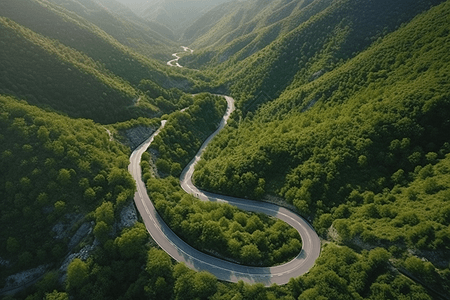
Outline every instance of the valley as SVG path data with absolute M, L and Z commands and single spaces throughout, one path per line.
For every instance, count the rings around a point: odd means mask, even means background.
M 178 56 L 178 53 L 175 53 L 171 55 L 176 58 L 167 62 L 167 65 L 170 66 L 182 67 L 178 62 L 178 60 L 182 57 Z M 187 52 L 192 54 L 194 50 L 191 49 L 187 47 L 183 46 L 180 46 L 183 48 L 184 52 Z
M 312 267 L 320 252 L 320 242 L 319 238 L 311 226 L 297 215 L 286 209 L 266 203 L 252 202 L 248 200 L 229 197 L 204 192 L 197 189 L 192 183 L 192 176 L 196 163 L 209 142 L 226 124 L 227 120 L 234 109 L 234 100 L 226 96 L 228 105 L 227 110 L 217 130 L 210 136 L 205 141 L 193 160 L 187 165 L 181 175 L 181 186 L 186 192 L 204 201 L 211 201 L 230 204 L 244 210 L 263 213 L 282 220 L 297 230 L 302 238 L 303 246 L 301 251 L 294 260 L 279 266 L 267 268 L 258 268 L 245 266 L 221 260 L 204 254 L 191 247 L 174 234 L 159 216 L 146 192 L 145 185 L 142 181 L 139 163 L 141 157 L 159 131 L 155 132 L 149 140 L 134 151 L 131 156 L 129 169 L 137 183 L 138 190 L 135 196 L 135 202 L 147 228 L 152 237 L 164 251 L 176 260 L 184 263 L 189 267 L 197 271 L 208 271 L 221 280 L 235 282 L 242 281 L 250 283 L 263 283 L 266 287 L 275 284 L 286 284 L 290 278 L 303 275 Z M 165 126 L 165 121 L 161 126 Z
M 80 0 L 5 0 L 0 3 L 0 299 L 6 299 L 333 299 L 447 299 L 450 291 L 450 139 L 450 0 L 401 0 L 397 1 L 321 0 L 154 1 Z

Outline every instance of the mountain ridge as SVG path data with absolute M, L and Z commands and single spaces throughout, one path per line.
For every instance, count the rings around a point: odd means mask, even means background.
M 171 29 L 138 17 L 112 0 L 0 1 L 0 196 L 2 230 L 0 248 L 0 287 L 10 282 L 12 274 L 47 262 L 52 269 L 35 285 L 15 295 L 14 299 L 142 299 L 341 299 L 432 299 L 449 294 L 450 220 L 449 192 L 450 148 L 450 83 L 449 44 L 450 1 L 429 0 L 373 1 L 349 0 L 257 0 L 225 3 L 195 21 L 185 36 L 198 48 L 179 59 L 184 68 L 172 68 L 165 65 L 171 54 L 181 50 Z M 164 133 L 141 162 L 144 179 L 159 211 L 174 230 L 183 230 L 187 239 L 206 251 L 227 249 L 245 261 L 284 254 L 292 245 L 276 242 L 282 233 L 290 234 L 281 224 L 267 231 L 252 217 L 232 213 L 226 208 L 199 202 L 182 192 L 175 177 L 199 143 L 195 138 L 209 127 L 212 114 L 201 110 L 222 105 L 210 96 L 209 106 L 196 106 L 192 94 L 205 91 L 229 93 L 237 99 L 237 107 L 224 130 L 209 145 L 194 173 L 195 184 L 210 191 L 285 204 L 309 220 L 323 240 L 320 257 L 308 273 L 281 286 L 226 284 L 204 272 L 196 273 L 181 264 L 176 264 L 161 250 L 156 249 L 141 222 L 124 229 L 117 225 L 122 206 L 130 203 L 134 189 L 125 170 L 130 150 L 119 143 L 129 130 L 152 132 L 161 119 L 169 120 Z M 93 229 L 73 251 L 73 255 L 95 248 L 58 270 L 70 240 L 78 226 Z M 72 228 L 65 236 L 51 228 Z M 267 250 L 276 244 L 280 248 L 271 254 Z M 76 212 L 77 219 L 68 220 L 69 213 Z

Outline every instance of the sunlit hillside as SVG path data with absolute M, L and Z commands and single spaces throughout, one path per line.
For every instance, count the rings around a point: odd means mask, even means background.
M 449 299 L 450 283 L 450 0 L 233 0 L 165 0 L 0 0 L 0 298 L 5 300 L 60 299 L 209 299 L 213 300 L 300 299 Z

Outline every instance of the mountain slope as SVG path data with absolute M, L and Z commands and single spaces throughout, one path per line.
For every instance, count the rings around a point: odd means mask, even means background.
M 0 268 L 0 283 L 3 288 L 7 276 L 16 272 L 41 265 L 46 265 L 45 269 L 61 261 L 88 233 L 86 229 L 92 229 L 91 223 L 94 212 L 104 202 L 112 209 L 121 209 L 134 195 L 135 185 L 126 168 L 128 163 L 128 149 L 116 142 L 110 141 L 104 128 L 90 120 L 74 120 L 55 113 L 49 113 L 13 98 L 0 95 L 0 208 L 1 214 L 0 245 L 0 257 L 8 262 Z M 107 221 L 107 234 L 111 231 L 115 212 L 111 210 L 105 214 L 113 217 Z M 74 235 L 80 226 L 86 228 L 80 236 Z
M 167 76 L 167 69 L 163 63 L 159 63 L 136 53 L 129 48 L 123 45 L 99 28 L 85 19 L 61 7 L 46 1 L 39 0 L 23 1 L 5 0 L 0 3 L 0 15 L 9 18 L 25 27 L 29 28 L 35 32 L 52 39 L 56 39 L 65 45 L 84 53 L 93 59 L 105 65 L 106 68 L 133 84 L 137 84 L 143 79 L 150 79 L 166 87 L 170 87 L 178 83 Z M 180 85 L 184 85 L 188 84 L 185 80 L 181 80 Z
M 432 171 L 441 160 L 443 165 L 448 164 L 450 121 L 450 73 L 449 22 L 450 2 L 447 1 L 420 16 L 336 69 L 309 83 L 294 85 L 275 100 L 263 106 L 243 119 L 236 115 L 234 126 L 209 149 L 194 176 L 196 183 L 206 189 L 238 195 L 257 194 L 255 190 L 262 180 L 268 193 L 276 193 L 295 205 L 302 214 L 314 216 L 318 226 L 327 229 L 332 223 L 320 224 L 321 216 L 328 213 L 338 219 L 347 217 L 365 204 L 375 203 L 377 213 L 366 212 L 373 218 L 394 218 L 402 213 L 394 208 L 399 188 L 405 188 L 417 178 L 428 179 L 427 183 L 414 183 L 416 194 L 436 195 L 436 207 L 444 206 L 448 186 L 438 175 L 448 177 L 448 171 Z M 431 226 L 436 230 L 431 237 L 418 223 L 408 232 L 408 227 L 395 239 L 387 239 L 388 245 L 432 250 L 448 251 L 448 244 L 443 243 L 448 237 L 446 218 L 440 218 Z M 382 229 L 358 227 L 348 232 L 347 238 L 364 233 L 367 242 L 378 243 L 383 236 L 375 231 Z M 383 211 L 382 205 L 392 203 L 391 214 Z M 430 243 L 417 243 L 424 237 Z M 345 235 L 344 225 L 337 230 Z M 353 219 L 364 220 L 359 214 Z M 419 217 L 421 207 L 414 212 Z M 420 199 L 412 196 L 409 201 Z M 398 226 L 407 226 L 406 221 Z M 337 212 L 340 206 L 344 212 Z
M 178 90 L 167 91 L 163 88 L 181 87 L 187 89 L 191 84 L 191 80 L 162 64 L 141 55 L 120 43 L 101 29 L 80 16 L 59 6 L 44 1 L 15 1 L 5 0 L 0 3 L 0 13 L 2 32 L 0 63 L 2 65 L 1 92 L 18 98 L 25 99 L 32 104 L 57 110 L 73 117 L 89 118 L 101 123 L 112 123 L 142 116 L 156 116 L 173 110 L 183 93 Z M 94 3 L 87 0 L 84 3 L 89 3 L 98 9 Z M 135 30 L 130 28 L 131 35 L 136 34 Z M 109 15 L 110 19 L 120 20 Z
M 159 23 L 171 29 L 176 36 L 180 36 L 182 31 L 199 17 L 213 7 L 228 0 L 153 0 L 149 1 L 141 0 L 130 1 L 124 0 L 118 0 L 122 3 L 129 6 L 136 14 L 144 19 Z
M 138 91 L 127 82 L 119 78 L 85 55 L 54 41 L 45 38 L 7 19 L 0 17 L 1 39 L 1 46 L 0 63 L 2 71 L 0 93 L 9 94 L 28 100 L 32 104 L 55 109 L 69 114 L 74 117 L 83 117 L 105 122 L 109 122 L 123 118 L 121 114 L 129 115 L 124 109 L 133 104 L 133 99 L 138 97 Z M 157 107 L 153 107 L 153 113 L 157 111 Z
M 169 38 L 173 37 L 168 30 L 161 30 L 161 26 L 154 24 L 150 24 L 141 19 L 125 6 L 113 0 L 103 0 L 99 1 L 83 0 L 73 0 L 69 1 L 57 0 L 51 0 L 51 2 L 62 6 L 68 10 L 73 12 L 96 25 L 114 38 L 120 43 L 133 49 L 140 53 L 153 58 L 164 59 L 171 51 L 169 50 L 177 45 Z
M 210 191 L 239 196 L 250 195 L 255 199 L 261 194 L 262 182 L 266 194 L 279 197 L 296 206 L 300 213 L 312 219 L 315 227 L 323 237 L 353 246 L 355 249 L 381 247 L 389 250 L 395 259 L 393 264 L 442 295 L 448 294 L 449 243 L 450 239 L 448 211 L 450 147 L 449 131 L 450 127 L 450 29 L 450 1 L 446 1 L 415 18 L 345 63 L 309 82 L 301 76 L 295 77 L 292 84 L 275 100 L 254 108 L 254 112 L 237 112 L 228 131 L 218 137 L 207 150 L 194 175 L 195 184 Z M 392 291 L 392 284 L 386 287 Z M 254 82 L 259 73 L 255 72 Z
M 312 0 L 305 0 L 289 1 L 283 0 L 271 1 L 251 0 L 249 1 L 237 1 L 227 2 L 212 9 L 202 16 L 186 29 L 183 36 L 195 49 L 212 48 L 228 44 L 234 40 L 251 33 L 256 33 L 260 30 L 268 27 L 285 19 L 290 19 L 290 22 L 300 24 L 304 21 L 304 16 L 299 14 L 302 10 L 313 2 Z M 329 5 L 331 1 L 316 1 L 312 6 L 310 10 L 314 10 L 314 13 L 310 13 L 306 19 L 320 11 L 312 7 L 324 7 Z M 296 26 L 290 23 L 283 29 L 284 33 L 291 30 L 287 27 Z
M 191 56 L 185 56 L 180 60 L 180 64 L 197 68 L 206 67 L 216 67 L 212 70 L 227 79 L 217 84 L 231 87 L 231 91 L 238 101 L 254 100 L 262 90 L 265 94 L 264 100 L 276 98 L 294 79 L 301 85 L 333 69 L 363 50 L 376 40 L 399 27 L 404 22 L 408 22 L 418 13 L 442 1 L 417 1 L 407 0 L 392 2 L 386 1 L 366 2 L 353 0 L 337 1 L 317 0 L 304 7 L 299 4 L 307 4 L 302 1 L 297 1 L 299 9 L 296 13 L 267 26 L 238 37 L 224 46 L 213 47 L 203 52 L 199 49 Z M 258 6 L 251 6 L 254 10 Z M 259 2 L 246 2 L 255 4 Z

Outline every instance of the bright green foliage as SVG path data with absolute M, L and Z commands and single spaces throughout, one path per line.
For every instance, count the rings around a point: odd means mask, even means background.
M 114 222 L 114 206 L 112 202 L 122 193 L 128 201 L 134 193 L 135 185 L 124 166 L 118 166 L 123 159 L 127 160 L 128 151 L 118 143 L 110 141 L 104 128 L 88 120 L 74 120 L 52 113 L 46 112 L 9 97 L 0 96 L 0 157 L 0 208 L 1 214 L 0 245 L 0 257 L 11 261 L 13 268 L 1 268 L 0 278 L 4 278 L 9 274 L 59 259 L 66 254 L 68 240 L 54 239 L 52 229 L 57 222 L 69 226 L 66 233 L 67 237 L 71 238 L 70 226 L 74 225 L 66 215 L 76 213 L 80 218 L 95 210 L 95 218 L 109 226 Z M 96 235 L 104 237 L 106 229 L 100 225 L 95 230 Z M 99 178 L 108 178 L 115 177 L 110 186 L 107 181 Z M 97 208 L 104 201 L 103 205 Z
M 169 78 L 167 73 L 173 73 L 169 70 L 162 70 L 161 64 L 155 61 L 138 54 L 131 49 L 120 43 L 110 35 L 86 19 L 96 19 L 95 22 L 100 22 L 99 18 L 92 17 L 84 18 L 63 8 L 48 1 L 37 0 L 27 1 L 4 0 L 0 5 L 0 15 L 8 18 L 29 28 L 33 31 L 41 35 L 48 37 L 53 40 L 57 40 L 67 46 L 85 54 L 101 64 L 113 73 L 136 86 L 143 79 L 150 79 L 161 83 Z M 189 85 L 188 81 L 178 74 L 176 78 L 171 79 L 176 83 Z M 125 27 L 107 31 L 116 36 Z M 51 2 L 60 2 L 60 0 L 52 0 Z M 118 27 L 123 26 L 123 23 L 116 26 Z M 128 40 L 126 44 L 131 44 Z M 142 34 L 140 38 L 145 37 Z
M 17 97 L 24 98 L 31 103 L 37 105 L 46 105 L 75 117 L 87 117 L 98 121 L 109 122 L 120 119 L 119 113 L 126 113 L 125 108 L 132 104 L 132 100 L 138 92 L 126 82 L 104 69 L 100 64 L 96 63 L 86 55 L 39 35 L 24 27 L 0 16 L 1 37 L 3 44 L 0 44 L 1 51 L 0 62 L 4 75 L 0 79 L 2 83 L 1 94 L 12 94 Z M 32 54 L 26 49 L 34 49 Z
M 260 108 L 255 115 L 246 117 L 237 128 L 231 126 L 215 139 L 204 155 L 206 162 L 200 162 L 194 177 L 196 183 L 205 189 L 238 195 L 248 194 L 255 190 L 259 177 L 276 192 L 298 207 L 302 214 L 321 213 L 347 201 L 352 205 L 365 201 L 361 195 L 366 189 L 376 193 L 409 179 L 407 175 L 418 166 L 424 166 L 429 163 L 427 159 L 435 156 L 427 153 L 436 153 L 440 159 L 448 150 L 446 135 L 450 128 L 446 121 L 448 109 L 448 64 L 442 64 L 450 52 L 446 30 L 448 5 L 444 4 L 412 22 L 348 63 L 316 80 L 297 89 L 288 90 L 278 99 Z M 427 180 L 425 188 L 428 193 L 433 193 L 439 188 L 433 180 Z M 395 66 L 390 58 L 406 56 L 416 57 Z M 375 78 L 369 74 L 385 71 L 387 75 Z M 419 72 L 419 65 L 428 66 Z M 420 30 L 425 31 L 421 36 L 415 33 Z M 435 40 L 432 46 L 428 44 L 428 40 Z M 239 121 L 238 112 L 234 120 Z M 415 41 L 412 47 L 409 41 Z
M 150 196 L 159 212 L 171 228 L 185 240 L 196 248 L 251 265 L 270 265 L 280 263 L 292 258 L 300 252 L 301 246 L 300 238 L 295 230 L 280 221 L 276 222 L 263 215 L 252 215 L 244 213 L 228 205 L 220 205 L 216 203 L 204 203 L 182 192 L 178 182 L 173 176 L 164 180 L 151 178 L 149 166 L 143 161 L 143 173 L 145 178 L 150 178 L 147 182 L 147 188 Z M 201 145 L 201 141 L 211 134 L 215 127 L 207 124 L 216 124 L 224 112 L 223 99 L 202 94 L 195 97 L 193 105 L 185 112 L 176 113 L 169 117 L 166 126 L 156 138 L 150 147 L 159 152 L 156 166 L 161 173 L 168 173 L 176 164 L 177 176 L 181 170 L 180 165 L 186 165 Z
M 434 255 L 448 256 L 449 234 L 448 204 L 449 133 L 450 89 L 449 40 L 450 2 L 446 2 L 416 17 L 353 58 L 335 65 L 316 78 L 309 79 L 308 72 L 314 72 L 314 63 L 300 71 L 278 98 L 251 112 L 239 111 L 235 113 L 231 126 L 218 136 L 207 150 L 194 175 L 195 183 L 205 189 L 239 196 L 253 194 L 260 179 L 264 180 L 266 193 L 278 194 L 297 207 L 299 212 L 314 219 L 314 225 L 325 238 L 332 224 L 343 243 L 361 243 L 366 247 L 382 246 L 391 249 L 399 258 L 405 249 L 432 250 L 423 254 L 441 269 L 438 276 L 445 278 L 449 262 L 438 259 Z M 386 286 L 393 288 L 388 281 L 373 287 L 373 294 L 387 295 Z M 263 64 L 267 57 L 260 55 L 257 67 Z M 248 96 L 242 89 L 236 92 L 243 99 Z M 446 285 L 437 288 L 448 294 Z M 275 52 L 273 57 L 278 57 L 279 52 Z
M 193 97 L 187 94 L 185 94 L 180 90 L 176 88 L 166 89 L 163 88 L 154 82 L 147 79 L 145 79 L 140 82 L 138 86 L 140 90 L 144 91 L 148 98 L 150 103 L 158 107 L 162 112 L 167 113 L 186 108 L 193 103 Z
M 174 286 L 174 294 L 176 300 L 203 299 L 207 299 L 216 292 L 217 288 L 217 279 L 212 275 L 206 272 L 195 272 L 189 269 L 181 263 L 175 266 L 174 274 L 176 279 Z
M 394 299 L 432 299 L 423 287 L 391 270 L 388 264 L 389 255 L 382 249 L 376 249 L 358 254 L 346 247 L 341 247 L 330 244 L 324 247 L 323 252 L 316 265 L 309 273 L 301 277 L 291 279 L 287 285 L 281 286 L 276 285 L 266 288 L 261 284 L 252 285 L 241 282 L 234 284 L 219 283 L 216 278 L 207 272 L 195 272 L 189 269 L 183 264 L 174 264 L 168 255 L 162 251 L 153 248 L 148 251 L 143 248 L 136 256 L 129 260 L 115 256 L 114 250 L 101 249 L 94 255 L 89 263 L 85 263 L 79 260 L 74 260 L 71 264 L 71 282 L 77 282 L 77 278 L 84 283 L 81 289 L 70 288 L 67 294 L 80 298 L 115 298 L 122 296 L 127 299 L 145 298 L 160 299 L 240 299 L 250 300 L 259 299 L 265 300 L 280 299 L 288 300 L 297 299 L 363 299 L 385 299 L 386 295 Z M 46 293 L 57 295 L 53 288 Z M 147 267 L 142 271 L 142 263 Z
M 125 258 L 129 259 L 140 254 L 144 249 L 145 243 L 148 239 L 148 235 L 146 230 L 142 223 L 137 223 L 133 228 L 125 230 L 120 237 L 117 237 L 114 242 L 114 243 L 118 250 L 121 255 Z
M 210 202 L 203 202 L 183 192 L 179 186 L 178 180 L 172 177 L 164 179 L 158 179 L 152 178 L 147 181 L 147 187 L 150 197 L 153 201 L 157 210 L 174 232 L 191 245 L 203 251 L 250 265 L 272 265 L 281 263 L 293 258 L 300 252 L 302 246 L 300 237 L 295 229 L 280 220 L 276 221 L 263 214 L 252 214 L 243 212 L 229 205 Z
M 117 2 L 113 1 L 104 1 L 99 3 L 83 1 L 81 6 L 76 3 L 60 0 L 51 0 L 50 2 L 57 4 L 77 14 L 77 15 L 94 24 L 117 40 L 119 42 L 148 57 L 159 58 L 167 56 L 174 44 L 171 37 L 172 33 L 169 30 L 155 24 L 148 24 L 145 22 L 136 22 L 136 16 L 128 11 L 124 6 Z
M 72 289 L 78 289 L 82 288 L 82 287 L 87 280 L 89 274 L 88 273 L 88 267 L 85 262 L 77 258 L 76 258 L 69 264 L 67 272 L 67 287 L 69 290 Z
M 113 204 L 110 202 L 103 202 L 95 211 L 94 216 L 96 220 L 97 223 L 102 222 L 103 222 L 108 225 L 112 225 L 114 221 L 114 213 Z
M 234 97 L 241 102 L 240 106 L 245 110 L 253 111 L 261 104 L 279 96 L 285 88 L 292 84 L 297 87 L 315 79 L 343 64 L 347 60 L 366 49 L 374 42 L 395 30 L 403 23 L 409 22 L 414 16 L 434 5 L 440 4 L 443 0 L 419 0 L 379 1 L 367 2 L 355 0 L 349 0 L 337 2 L 328 0 L 316 1 L 300 0 L 287 2 L 282 0 L 266 1 L 252 0 L 226 4 L 211 11 L 186 31 L 187 37 L 197 38 L 192 47 L 197 50 L 194 54 L 182 58 L 180 64 L 197 68 L 213 67 L 208 73 L 219 73 L 217 85 L 230 86 Z
M 217 127 L 226 108 L 225 100 L 221 97 L 204 93 L 195 96 L 193 103 L 183 112 L 175 112 L 168 117 L 166 126 L 154 140 L 149 148 L 157 151 L 157 159 L 155 163 L 158 170 L 161 174 L 179 176 L 183 167 L 189 162 L 198 150 L 203 142 Z M 185 103 L 190 104 L 190 102 Z
M 191 80 L 179 74 L 169 77 L 175 71 L 166 69 L 160 63 L 139 54 L 121 44 L 110 35 L 85 19 L 47 1 L 23 1 L 5 0 L 0 3 L 0 70 L 0 93 L 11 95 L 43 108 L 51 108 L 74 117 L 89 118 L 102 123 L 110 123 L 128 120 L 132 118 L 154 116 L 173 111 L 173 107 L 187 102 L 180 89 L 172 88 L 166 91 L 162 86 L 169 88 L 175 86 L 190 87 L 197 79 Z M 101 6 L 91 3 L 95 8 L 86 8 L 82 14 L 90 20 L 100 23 L 100 27 L 108 27 L 108 32 L 123 39 L 124 24 L 118 25 L 114 29 L 100 20 L 104 17 L 112 21 L 117 21 L 112 15 L 106 14 L 99 18 L 93 16 L 95 10 L 104 10 Z M 69 8 L 81 13 L 84 8 L 69 5 Z M 129 24 L 128 29 L 135 34 L 136 25 Z M 128 40 L 126 44 L 138 47 L 133 41 Z M 149 31 L 140 38 L 148 37 Z
M 362 255 L 357 254 L 347 247 L 338 247 L 332 244 L 328 244 L 323 250 L 321 257 L 317 260 L 316 265 L 308 274 L 297 279 L 292 279 L 289 284 L 295 296 L 300 295 L 299 299 L 330 299 L 386 299 L 381 295 L 391 295 L 387 298 L 398 299 L 401 297 L 412 297 L 412 299 L 431 299 L 427 294 L 425 289 L 419 286 L 399 275 L 391 271 L 388 266 L 389 254 L 383 249 L 374 249 L 369 252 L 363 251 Z
M 396 186 L 392 189 L 375 195 L 371 201 L 353 209 L 350 217 L 346 220 L 348 234 L 344 233 L 343 228 L 340 224 L 344 221 L 338 217 L 334 224 L 339 233 L 343 234 L 343 238 L 348 240 L 358 235 L 366 242 L 382 242 L 386 244 L 403 244 L 404 247 L 434 250 L 449 250 L 450 237 L 448 227 L 450 220 L 448 216 L 449 207 L 448 200 L 450 157 L 448 153 L 445 158 L 441 159 L 434 165 L 428 165 L 423 168 L 419 167 L 409 175 L 414 179 L 405 187 Z M 433 188 L 428 188 L 431 183 Z
M 170 282 L 172 279 L 173 268 L 170 256 L 163 251 L 155 248 L 151 248 L 148 253 L 148 258 L 146 266 L 146 270 L 150 275 L 156 279 L 162 277 L 166 279 L 164 280 Z
M 111 208 L 106 214 L 94 212 L 104 202 L 117 210 L 132 196 L 134 184 L 126 171 L 126 149 L 111 141 L 103 128 L 85 120 L 73 120 L 38 110 L 10 98 L 0 97 L 0 216 L 1 220 L 0 258 L 10 260 L 12 268 L 0 268 L 0 283 L 11 273 L 40 264 L 60 261 L 66 253 L 65 240 L 55 240 L 47 233 L 69 213 L 87 214 L 97 221 L 93 233 L 102 243 L 86 262 L 75 260 L 70 266 L 65 292 L 54 274 L 46 275 L 35 287 L 14 298 L 43 299 L 249 299 L 432 299 L 424 285 L 448 296 L 449 292 L 448 250 L 450 231 L 449 181 L 449 44 L 450 1 L 430 0 L 369 1 L 351 0 L 244 1 L 227 4 L 207 15 L 185 32 L 198 45 L 212 45 L 207 49 L 198 49 L 180 62 L 200 67 L 213 66 L 207 72 L 171 69 L 144 58 L 117 42 L 124 42 L 145 54 L 150 48 L 135 38 L 137 22 L 128 23 L 91 1 L 34 0 L 30 1 L 0 0 L 0 93 L 14 95 L 32 104 L 103 122 L 124 120 L 114 128 L 119 130 L 141 125 L 156 128 L 158 120 L 128 120 L 149 113 L 155 115 L 192 105 L 192 99 L 176 89 L 164 90 L 159 85 L 202 91 L 216 87 L 222 91 L 230 89 L 240 108 L 229 122 L 229 128 L 214 141 L 195 174 L 195 182 L 210 190 L 256 198 L 277 193 L 314 221 L 314 226 L 323 237 L 334 237 L 358 250 L 327 243 L 311 272 L 283 286 L 272 286 L 220 283 L 208 273 L 197 273 L 176 264 L 161 250 L 149 249 L 149 238 L 142 223 L 111 237 Z M 175 179 L 154 180 L 147 159 L 143 163 L 144 175 L 158 209 L 170 225 L 216 254 L 214 247 L 221 244 L 226 256 L 242 261 L 260 257 L 259 263 L 288 260 L 301 246 L 298 239 L 285 239 L 291 228 L 265 217 L 236 211 L 230 207 L 198 202 L 181 192 Z M 166 135 L 158 143 L 156 163 L 164 173 L 177 175 L 190 158 L 222 113 L 210 98 L 197 109 L 170 115 Z M 394 272 L 389 261 L 414 280 Z M 205 126 L 187 128 L 198 121 Z M 66 10 L 52 3 L 64 4 Z
M 55 290 L 53 292 L 49 293 L 46 294 L 44 300 L 69 300 L 69 297 L 67 293 L 63 292 L 59 292 Z
M 111 226 L 109 226 L 103 221 L 99 221 L 101 222 L 97 222 L 93 230 L 94 236 L 102 243 L 104 243 L 106 241 L 111 230 Z

